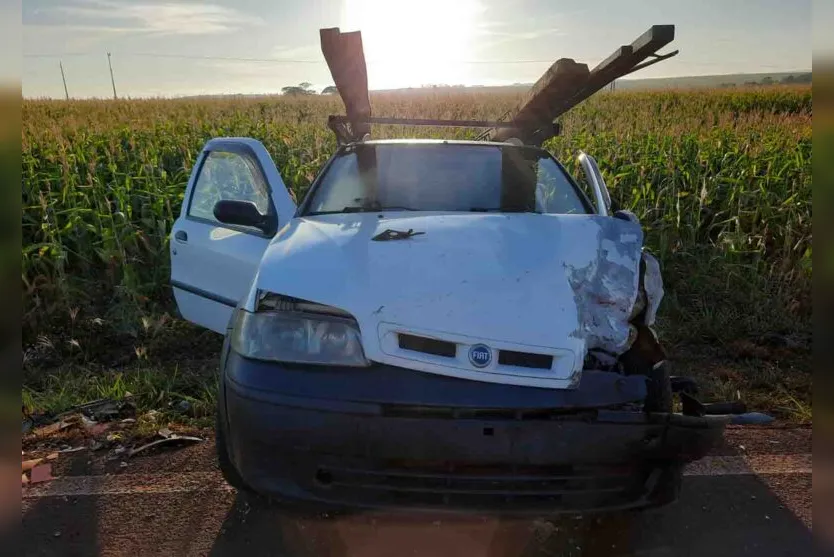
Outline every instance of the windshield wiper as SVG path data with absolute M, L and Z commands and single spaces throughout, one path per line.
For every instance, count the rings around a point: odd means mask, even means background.
M 387 229 L 386 230 L 376 235 L 371 238 L 372 241 L 380 241 L 401 240 L 410 238 L 417 235 L 425 234 L 425 232 L 415 232 L 412 228 L 407 231 L 402 231 Z

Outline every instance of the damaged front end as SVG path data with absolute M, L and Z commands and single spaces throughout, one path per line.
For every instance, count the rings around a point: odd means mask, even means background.
M 599 239 L 597 256 L 580 267 L 566 265 L 568 280 L 574 292 L 579 326 L 574 335 L 583 339 L 586 347 L 585 367 L 590 369 L 619 370 L 626 374 L 645 373 L 665 359 L 665 354 L 652 328 L 664 293 L 659 264 L 656 258 L 643 248 L 643 234 L 636 216 L 626 211 L 618 211 L 614 216 L 616 220 L 597 218 Z
M 576 334 L 585 340 L 586 350 L 583 369 L 616 373 L 628 377 L 643 376 L 646 383 L 645 412 L 671 412 L 673 407 L 673 392 L 682 392 L 684 414 L 691 416 L 702 416 L 706 414 L 705 407 L 693 398 L 698 386 L 690 379 L 670 376 L 666 353 L 653 328 L 664 292 L 659 262 L 643 245 L 639 220 L 630 211 L 619 211 L 613 215 L 617 220 L 600 220 L 600 249 L 597 259 L 585 267 L 568 269 L 568 279 L 574 291 L 580 326 Z

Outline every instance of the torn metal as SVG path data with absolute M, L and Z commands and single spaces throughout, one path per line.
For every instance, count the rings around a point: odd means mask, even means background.
M 577 311 L 578 327 L 573 336 L 585 339 L 586 357 L 592 359 L 594 367 L 613 368 L 618 362 L 624 365 L 626 372 L 644 372 L 665 359 L 665 355 L 651 326 L 654 322 L 664 293 L 659 264 L 656 258 L 643 249 L 643 232 L 637 219 L 632 213 L 620 212 L 617 219 L 597 219 L 599 249 L 596 257 L 583 267 L 566 266 L 569 284 L 573 290 Z

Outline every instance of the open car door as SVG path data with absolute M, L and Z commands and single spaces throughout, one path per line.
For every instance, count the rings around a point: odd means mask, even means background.
M 171 283 L 180 313 L 186 320 L 223 334 L 238 303 L 246 294 L 265 250 L 275 233 L 293 218 L 296 207 L 270 155 L 259 141 L 249 138 L 217 138 L 209 141 L 200 153 L 187 186 L 179 218 L 174 223 L 170 237 Z M 215 204 L 221 200 L 252 201 L 271 224 L 268 231 L 253 227 L 222 223 L 214 215 Z

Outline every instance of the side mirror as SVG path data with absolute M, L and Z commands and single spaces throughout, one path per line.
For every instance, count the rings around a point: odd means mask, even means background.
M 268 235 L 275 233 L 276 225 L 274 217 L 261 214 L 255 204 L 251 201 L 233 200 L 221 200 L 216 203 L 213 209 L 214 216 L 219 221 L 223 223 L 255 227 Z

